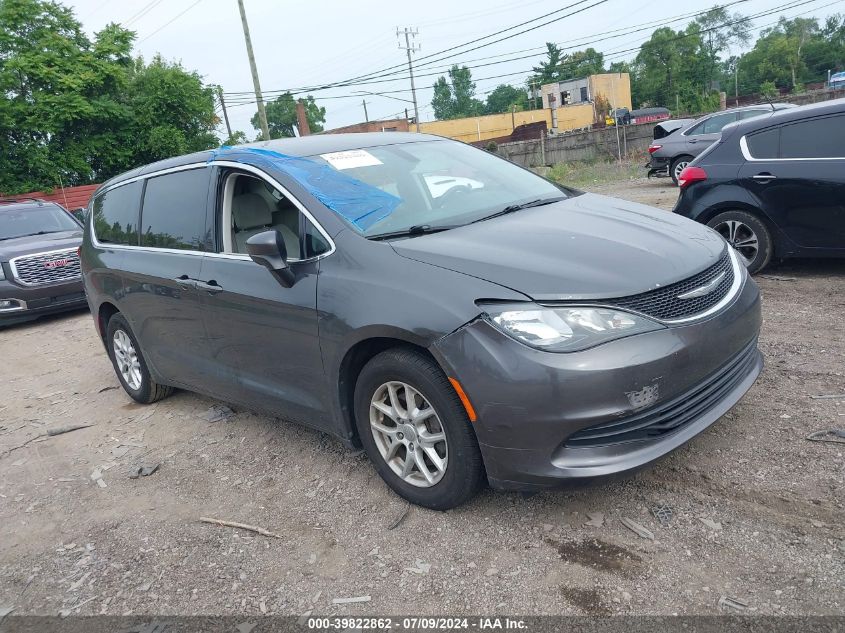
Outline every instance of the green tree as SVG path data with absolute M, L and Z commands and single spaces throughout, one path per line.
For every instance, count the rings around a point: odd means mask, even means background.
M 295 130 L 297 126 L 296 106 L 297 101 L 290 92 L 286 92 L 270 102 L 266 104 L 266 113 L 271 139 L 296 136 Z M 306 117 L 311 133 L 321 132 L 324 128 L 326 109 L 317 105 L 313 96 L 309 95 L 304 99 L 299 99 L 304 103 Z M 250 120 L 253 127 L 260 132 L 256 140 L 261 140 L 259 117 L 257 111 Z
M 90 181 L 95 174 L 89 160 L 109 147 L 108 129 L 123 125 L 128 113 L 118 94 L 125 83 L 125 72 L 130 64 L 131 34 L 117 26 L 110 26 L 98 33 L 93 43 L 87 38 L 70 10 L 56 3 L 33 0 L 3 0 L 0 4 L 0 191 L 7 194 L 54 186 L 60 178 L 65 184 L 78 184 Z M 124 156 L 129 152 L 121 146 L 116 151 Z
M 213 131 L 217 122 L 210 90 L 204 87 L 198 75 L 156 58 L 149 66 L 131 56 L 134 33 L 111 23 L 89 40 L 71 10 L 49 0 L 0 0 L 0 192 L 9 194 L 53 187 L 61 182 L 66 186 L 100 181 L 138 165 L 182 153 L 217 146 Z
M 517 112 L 527 109 L 528 105 L 528 96 L 526 91 L 506 84 L 501 84 L 488 94 L 484 110 L 486 114 L 490 114 L 510 112 L 516 107 Z
M 808 51 L 812 52 L 815 62 L 823 67 L 827 62 L 832 65 L 845 63 L 841 55 L 842 48 L 837 51 L 835 45 L 831 48 L 830 41 L 840 36 L 835 22 L 827 24 L 833 28 L 829 31 L 820 30 L 818 22 L 815 18 L 795 18 L 791 20 L 781 18 L 776 26 L 763 31 L 751 51 L 742 56 L 739 62 L 740 68 L 743 72 L 743 86 L 753 91 L 760 85 L 770 82 L 781 88 L 799 89 L 804 82 L 813 80 L 818 81 L 823 80 L 827 69 L 808 67 L 805 57 Z
M 236 130 L 227 138 L 220 145 L 227 146 L 231 146 L 248 143 L 249 141 L 245 133 L 239 130 Z
M 700 26 L 693 24 L 686 30 L 676 32 L 666 26 L 655 30 L 649 40 L 642 45 L 634 63 L 636 81 L 634 87 L 633 101 L 638 106 L 646 105 L 672 107 L 678 104 L 682 111 L 692 113 L 705 111 L 718 104 L 718 96 L 707 89 L 709 66 L 707 55 L 701 55 L 703 44 L 700 34 Z
M 432 101 L 435 117 L 440 120 L 476 116 L 484 113 L 484 104 L 479 100 L 475 98 L 475 84 L 472 80 L 470 68 L 463 66 L 453 65 L 448 72 L 448 79 L 444 76 L 439 77 L 434 85 L 434 93 Z
M 562 53 L 559 47 L 554 43 L 546 42 L 546 59 L 540 62 L 539 65 L 532 68 L 533 75 L 530 81 L 542 86 L 542 85 L 559 81 L 560 64 L 562 57 Z
M 559 75 L 562 80 L 570 78 L 575 79 L 581 78 L 596 74 L 600 74 L 604 72 L 604 54 L 591 47 L 581 51 L 577 51 L 564 56 L 560 64 L 560 71 Z
M 216 147 L 219 141 L 213 132 L 219 121 L 214 113 L 214 86 L 204 86 L 198 73 L 185 71 L 178 63 L 168 63 L 157 55 L 148 66 L 141 59 L 137 59 L 131 73 L 128 89 L 128 103 L 132 113 L 131 133 L 135 140 L 134 164 L 141 164 L 158 160 L 168 157 Z
M 750 21 L 745 19 L 741 13 L 731 13 L 723 7 L 715 6 L 704 14 L 697 17 L 694 21 L 700 29 L 704 51 L 709 61 L 709 80 L 711 84 L 716 78 L 720 62 L 720 56 L 733 46 L 742 46 L 747 45 L 751 38 Z

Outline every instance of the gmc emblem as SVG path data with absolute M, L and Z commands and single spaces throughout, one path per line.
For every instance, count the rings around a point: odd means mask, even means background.
M 50 261 L 44 263 L 44 267 L 48 269 L 52 269 L 66 266 L 71 263 L 70 259 L 66 258 Z

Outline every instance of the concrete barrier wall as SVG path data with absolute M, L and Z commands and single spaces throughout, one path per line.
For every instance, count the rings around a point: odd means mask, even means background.
M 612 127 L 584 132 L 560 134 L 540 140 L 530 140 L 498 145 L 497 154 L 522 166 L 530 168 L 553 165 L 562 162 L 592 160 L 617 157 L 620 147 L 623 156 L 643 154 L 653 138 L 654 123 L 640 125 L 620 126 L 618 141 L 616 128 Z

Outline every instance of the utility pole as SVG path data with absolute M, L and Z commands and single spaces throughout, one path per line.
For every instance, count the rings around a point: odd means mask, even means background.
M 245 41 L 250 65 L 259 117 L 263 138 L 265 141 L 270 140 L 269 126 L 267 121 L 266 112 L 259 80 L 257 68 L 253 51 L 243 0 L 238 0 L 239 9 L 243 28 Z
M 735 96 L 737 100 L 738 101 L 735 103 L 735 107 L 739 105 L 738 98 L 738 76 L 739 62 L 739 58 L 735 63 Z
M 367 108 L 367 103 L 364 98 L 363 100 L 362 98 L 362 104 L 364 111 L 365 118 L 365 122 L 369 122 Z
M 416 132 L 420 132 L 419 114 L 415 89 L 412 61 L 412 52 L 420 51 L 420 45 L 411 45 L 409 40 L 413 37 L 415 38 L 419 33 L 417 29 L 411 29 L 406 27 L 400 30 L 397 26 L 396 35 L 399 39 L 400 34 L 404 34 L 405 46 L 403 47 L 400 39 L 399 48 L 406 50 L 407 54 L 410 79 L 415 118 Z
M 229 139 L 233 138 L 232 137 L 232 133 L 223 94 L 222 86 L 218 85 L 217 88 L 218 96 L 222 107 L 225 123 L 227 130 Z

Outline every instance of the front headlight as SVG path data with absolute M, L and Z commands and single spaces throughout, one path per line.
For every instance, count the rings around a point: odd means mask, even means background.
M 486 318 L 500 330 L 524 344 L 543 350 L 555 352 L 569 352 L 578 351 L 616 339 L 665 328 L 661 324 L 641 316 L 610 308 L 582 306 L 547 308 L 531 304 L 516 304 L 512 305 L 483 305 Z
M 4 270 L 2 264 L 2 262 L 0 262 L 0 280 L 4 280 L 5 279 L 5 275 Z

